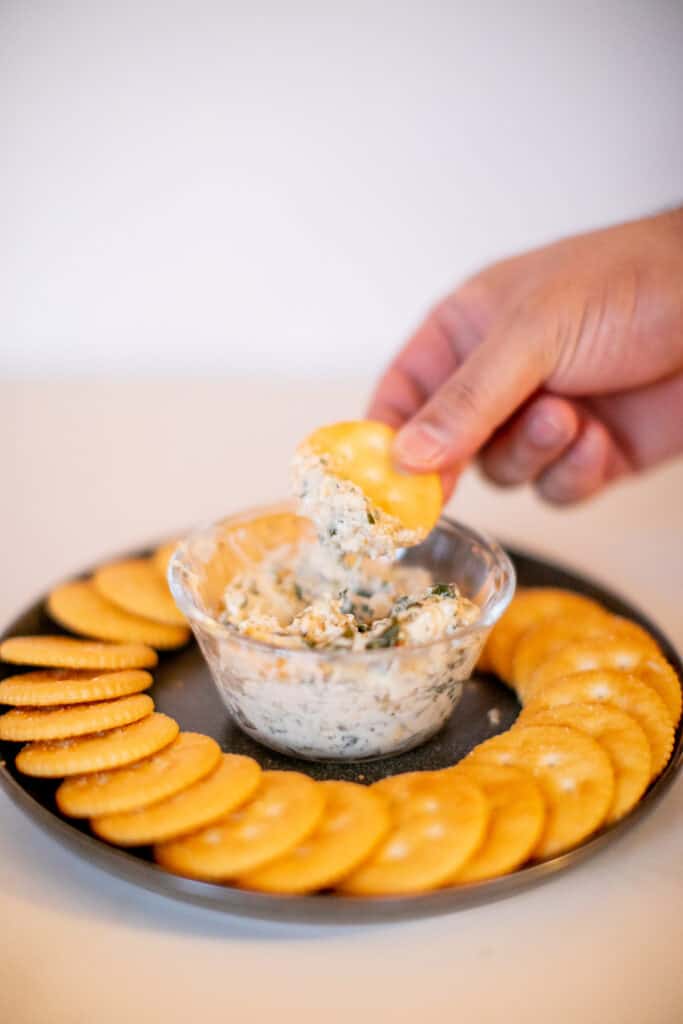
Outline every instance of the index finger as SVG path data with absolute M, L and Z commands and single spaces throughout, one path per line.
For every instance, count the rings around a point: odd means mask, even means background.
M 380 380 L 369 404 L 368 417 L 385 422 L 398 429 L 415 414 L 459 364 L 448 323 L 443 314 L 447 300 L 432 311 L 392 361 Z
M 459 368 L 466 357 L 481 342 L 485 327 L 482 317 L 475 317 L 473 309 L 466 303 L 463 287 L 434 307 L 408 342 L 404 344 L 383 375 L 373 395 L 368 412 L 370 419 L 383 421 L 393 427 L 399 428 L 413 418 L 435 391 Z

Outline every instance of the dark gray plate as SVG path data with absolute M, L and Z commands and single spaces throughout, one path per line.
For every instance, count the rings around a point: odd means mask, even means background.
M 151 861 L 148 850 L 122 851 L 92 836 L 85 825 L 60 817 L 53 798 L 57 783 L 22 776 L 14 768 L 16 745 L 0 742 L 0 782 L 14 802 L 41 827 L 103 868 L 147 889 L 229 913 L 273 919 L 336 923 L 372 922 L 442 913 L 499 899 L 536 884 L 569 867 L 602 848 L 643 817 L 667 789 L 683 761 L 683 739 L 680 725 L 670 763 L 628 818 L 604 830 L 571 852 L 495 880 L 405 898 L 349 898 L 332 895 L 281 897 L 247 892 L 229 887 L 183 879 L 162 871 Z M 353 765 L 311 764 L 271 752 L 245 735 L 233 724 L 219 698 L 195 643 L 183 651 L 161 657 L 151 692 L 158 709 L 175 717 L 183 728 L 214 736 L 225 750 L 252 755 L 265 768 L 300 769 L 318 779 L 339 778 L 367 782 L 402 771 L 439 768 L 454 764 L 479 742 L 509 727 L 520 710 L 514 694 L 491 676 L 480 676 L 468 683 L 453 721 L 421 748 L 393 758 Z M 510 548 L 520 584 L 566 587 L 596 598 L 614 612 L 631 617 L 646 627 L 657 639 L 671 664 L 683 675 L 683 664 L 667 638 L 637 609 L 602 586 L 561 566 Z M 11 624 L 4 636 L 60 632 L 45 614 L 41 599 Z M 500 719 L 494 728 L 486 712 L 497 707 Z M 14 666 L 0 666 L 0 678 L 18 670 Z

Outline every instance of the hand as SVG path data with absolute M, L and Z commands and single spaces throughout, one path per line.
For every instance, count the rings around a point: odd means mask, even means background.
M 532 482 L 544 499 L 559 504 L 587 498 L 611 481 L 683 451 L 683 208 L 676 211 L 577 237 L 495 264 L 474 276 L 436 306 L 386 371 L 371 402 L 369 416 L 401 428 L 394 447 L 397 461 L 412 471 L 441 470 L 448 494 L 465 465 L 478 454 L 485 475 L 503 486 Z

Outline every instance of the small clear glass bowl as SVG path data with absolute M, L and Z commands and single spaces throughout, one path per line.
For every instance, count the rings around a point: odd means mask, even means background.
M 514 567 L 498 543 L 444 516 L 423 544 L 400 553 L 402 563 L 427 569 L 435 582 L 455 583 L 463 594 L 480 606 L 481 614 L 473 624 L 460 626 L 448 638 L 419 645 L 359 651 L 281 648 L 241 634 L 220 619 L 220 601 L 230 574 L 225 558 L 221 558 L 221 536 L 253 518 L 291 510 L 291 505 L 281 504 L 232 516 L 189 536 L 176 550 L 169 565 L 169 583 L 176 603 L 188 619 L 221 696 L 234 720 L 246 733 L 264 745 L 291 756 L 318 761 L 362 761 L 394 755 L 420 745 L 437 732 L 453 712 L 490 631 L 511 600 L 515 586 Z

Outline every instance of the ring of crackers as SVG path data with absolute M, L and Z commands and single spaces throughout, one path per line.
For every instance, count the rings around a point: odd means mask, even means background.
M 681 710 L 680 681 L 649 634 L 638 625 L 608 614 L 597 602 L 554 587 L 522 590 L 492 634 L 480 663 L 515 687 L 525 706 L 514 728 L 483 743 L 453 768 L 391 776 L 368 788 L 337 781 L 318 783 L 296 772 L 263 772 L 253 759 L 222 753 L 213 739 L 197 734 L 180 734 L 177 722 L 153 711 L 153 701 L 140 691 L 149 687 L 156 648 L 176 646 L 187 639 L 187 628 L 170 614 L 161 571 L 175 545 L 168 544 L 150 560 L 138 559 L 103 567 L 91 580 L 66 585 L 52 592 L 47 606 L 62 625 L 100 640 L 37 636 L 3 641 L 0 656 L 11 664 L 46 666 L 0 681 L 0 700 L 13 708 L 0 717 L 0 738 L 31 741 L 17 754 L 17 769 L 32 775 L 64 779 L 56 794 L 58 807 L 67 816 L 88 817 L 94 834 L 122 846 L 153 844 L 156 862 L 173 872 L 265 892 L 301 894 L 332 887 L 348 896 L 412 894 L 442 886 L 478 883 L 563 852 L 630 812 L 669 759 Z M 230 538 L 229 557 L 241 561 L 275 544 L 298 542 L 302 521 L 286 512 Z

